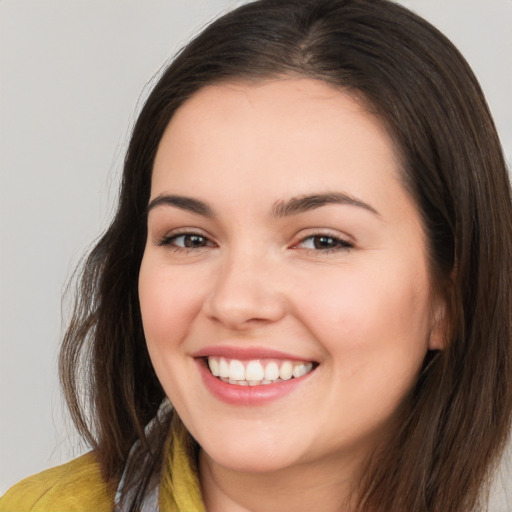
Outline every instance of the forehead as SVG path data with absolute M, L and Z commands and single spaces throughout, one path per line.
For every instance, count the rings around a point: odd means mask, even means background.
M 322 82 L 308 79 L 283 79 L 258 84 L 230 83 L 208 86 L 201 89 L 178 109 L 168 126 L 160 143 L 154 165 L 155 179 L 164 171 L 168 172 L 186 162 L 189 172 L 208 172 L 221 180 L 225 170 L 240 162 L 239 173 L 249 172 L 250 168 L 271 169 L 284 176 L 291 165 L 296 176 L 305 174 L 314 169 L 317 175 L 331 167 L 332 159 L 343 154 L 342 166 L 354 169 L 361 177 L 364 170 L 374 167 L 379 159 L 379 169 L 385 167 L 394 172 L 398 169 L 396 154 L 391 139 L 377 118 L 366 111 L 362 105 L 349 94 Z
M 256 135 L 263 137 L 273 126 L 289 128 L 286 132 L 281 133 L 281 142 L 290 137 L 312 137 L 317 133 L 328 141 L 332 139 L 339 141 L 339 135 L 349 139 L 352 133 L 356 136 L 361 131 L 378 133 L 384 144 L 391 143 L 380 119 L 365 108 L 364 103 L 353 94 L 319 80 L 290 78 L 281 78 L 276 80 L 257 82 L 232 82 L 216 84 L 203 87 L 179 107 L 170 122 L 166 132 L 168 136 L 178 131 L 183 135 L 193 139 L 198 129 L 210 129 L 222 126 L 223 131 L 232 128 L 237 134 L 237 138 L 241 138 L 245 133 L 239 131 L 242 126 L 260 131 L 251 133 L 252 139 Z M 336 129 L 331 131 L 332 137 L 328 137 L 327 131 L 331 128 Z M 352 127 L 347 130 L 349 123 Z
M 282 79 L 260 83 L 223 83 L 202 88 L 178 109 L 162 137 L 155 159 L 150 196 L 170 193 L 191 196 L 222 208 L 226 215 L 238 216 L 256 212 L 258 208 L 268 210 L 276 202 L 290 197 L 329 192 L 341 192 L 360 199 L 380 212 L 388 213 L 390 218 L 406 215 L 418 216 L 416 206 L 402 183 L 399 159 L 392 140 L 380 120 L 370 113 L 351 95 L 324 82 L 308 79 Z

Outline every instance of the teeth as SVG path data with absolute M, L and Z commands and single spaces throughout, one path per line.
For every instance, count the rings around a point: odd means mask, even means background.
M 246 375 L 246 379 L 249 381 L 260 381 L 264 379 L 265 373 L 263 367 L 261 363 L 257 361 L 250 361 L 247 366 L 245 371 Z
M 224 358 L 221 358 L 219 362 L 219 376 L 225 378 L 229 378 L 229 366 L 227 362 Z
M 285 361 L 282 365 L 279 372 L 281 380 L 288 380 L 292 377 L 293 373 L 293 366 L 291 362 L 287 361 Z
M 293 377 L 297 378 L 302 376 L 308 373 L 312 368 L 312 363 L 304 363 L 306 364 L 301 364 L 294 366 L 293 371 Z
M 219 363 L 217 359 L 213 358 L 209 358 L 208 362 L 211 373 L 215 376 L 218 377 L 220 376 L 219 369 Z
M 297 365 L 293 368 L 292 373 L 293 377 L 297 378 L 305 374 L 306 372 L 306 365 L 304 364 L 299 364 L 301 365 Z
M 312 370 L 313 366 L 311 362 L 283 360 L 258 360 L 244 361 L 212 356 L 208 358 L 208 365 L 212 374 L 227 383 L 247 386 L 252 386 L 265 385 L 300 377 L 308 373 Z
M 229 364 L 229 378 L 232 380 L 245 380 L 245 370 L 244 366 L 242 362 L 237 360 L 231 360 Z
M 278 365 L 274 362 L 271 362 L 266 365 L 265 370 L 265 380 L 271 381 L 276 380 L 279 378 L 279 369 Z
M 244 380 L 240 380 L 234 379 L 229 378 L 228 380 L 227 378 L 228 383 L 233 384 L 244 385 L 248 385 L 248 382 Z

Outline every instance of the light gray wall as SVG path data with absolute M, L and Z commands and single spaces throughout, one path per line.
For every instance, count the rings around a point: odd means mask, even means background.
M 127 138 L 142 97 L 147 91 L 146 83 L 191 35 L 218 13 L 243 2 L 229 0 L 0 0 L 0 342 L 0 494 L 20 478 L 61 462 L 81 452 L 72 428 L 64 421 L 57 380 L 56 359 L 59 339 L 62 333 L 60 300 L 64 285 L 81 255 L 106 224 L 114 201 Z M 497 123 L 509 162 L 512 154 L 512 0 L 402 0 L 404 4 L 426 17 L 448 35 L 466 56 L 481 81 Z M 508 500 L 500 483 L 491 512 L 512 512 L 512 484 L 509 480 Z

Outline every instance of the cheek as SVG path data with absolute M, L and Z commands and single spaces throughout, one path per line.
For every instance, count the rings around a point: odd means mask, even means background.
M 189 394 L 184 392 L 183 383 L 191 382 L 195 369 L 195 365 L 190 365 L 190 361 L 185 352 L 183 343 L 189 333 L 191 326 L 201 307 L 201 299 L 199 295 L 201 288 L 193 277 L 188 275 L 185 269 L 173 270 L 166 264 L 145 256 L 142 261 L 139 279 L 139 299 L 143 325 L 148 351 L 157 376 L 167 395 L 175 407 L 181 411 L 186 411 L 186 402 L 183 398 Z
M 398 269 L 394 273 L 392 268 L 388 267 L 386 274 L 366 272 L 360 274 L 354 270 L 331 280 L 321 297 L 317 294 L 318 300 L 311 300 L 315 295 L 312 290 L 305 295 L 302 309 L 307 315 L 306 323 L 309 329 L 322 345 L 326 353 L 326 378 L 331 382 L 329 395 L 331 402 L 339 405 L 340 415 L 350 411 L 355 431 L 363 432 L 369 426 L 386 422 L 391 418 L 410 389 L 414 386 L 428 347 L 429 319 L 429 304 L 426 279 L 414 271 L 408 276 Z
M 201 302 L 199 296 L 197 284 L 181 277 L 183 273 L 170 272 L 168 268 L 157 263 L 152 264 L 150 260 L 143 259 L 139 279 L 139 299 L 144 331 L 149 349 L 154 345 L 170 346 L 178 343 L 184 338 L 193 319 L 197 314 Z
M 428 282 L 425 271 L 416 271 L 412 266 L 409 273 L 402 265 L 386 266 L 386 272 L 380 271 L 383 267 L 376 265 L 374 270 L 366 267 L 362 269 L 353 268 L 342 269 L 337 273 L 333 273 L 322 283 L 321 279 L 305 287 L 301 309 L 304 313 L 304 322 L 334 360 L 342 361 L 341 368 L 345 374 L 353 375 L 367 367 L 373 366 L 377 368 L 377 361 L 387 361 L 399 370 L 400 365 L 415 370 L 421 364 L 427 348 L 429 328 L 429 305 Z

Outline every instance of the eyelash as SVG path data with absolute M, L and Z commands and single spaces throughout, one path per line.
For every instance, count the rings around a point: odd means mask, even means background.
M 294 245 L 294 248 L 299 246 L 303 244 L 309 240 L 313 241 L 314 247 L 304 247 L 304 250 L 309 251 L 315 253 L 321 252 L 323 254 L 328 254 L 341 251 L 347 251 L 354 248 L 353 244 L 341 238 L 334 236 L 330 234 L 322 233 L 318 233 L 316 234 L 312 234 L 308 236 L 301 239 L 298 243 Z M 326 247 L 316 247 L 315 240 L 318 241 L 323 240 L 332 245 Z
M 177 252 L 187 252 L 205 248 L 206 247 L 213 247 L 216 245 L 207 238 L 207 237 L 199 233 L 189 232 L 185 232 L 183 233 L 179 233 L 163 237 L 157 244 L 159 246 L 168 247 L 173 250 Z M 185 246 L 176 245 L 175 241 L 181 238 L 186 239 L 190 239 L 195 238 L 193 237 L 204 240 L 204 245 L 187 247 Z
M 212 242 L 205 236 L 199 233 L 189 232 L 184 232 L 163 237 L 157 244 L 158 246 L 167 247 L 177 252 L 189 252 L 217 246 Z M 317 253 L 328 254 L 341 251 L 347 251 L 354 248 L 352 243 L 338 237 L 324 233 L 318 233 L 309 235 L 303 238 L 297 243 L 292 246 L 293 249 L 301 248 L 300 246 L 305 244 L 306 241 L 311 240 L 314 247 L 303 247 L 304 250 L 311 253 Z M 202 245 L 193 246 L 185 247 L 187 246 L 176 245 L 176 241 L 181 238 L 185 240 L 195 238 L 202 240 Z M 318 247 L 316 242 L 331 244 L 326 247 Z

